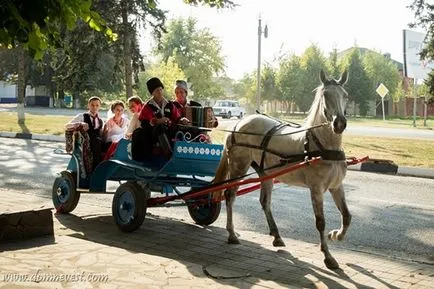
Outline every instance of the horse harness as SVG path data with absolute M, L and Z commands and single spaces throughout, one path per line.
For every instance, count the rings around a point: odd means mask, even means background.
M 236 128 L 237 124 L 233 129 L 231 136 L 231 141 L 232 145 L 245 147 L 262 150 L 261 160 L 259 165 L 255 163 L 251 165 L 264 172 L 264 164 L 266 153 L 270 153 L 280 157 L 280 161 L 282 165 L 310 159 L 316 157 L 320 157 L 324 160 L 338 161 L 342 161 L 346 160 L 345 153 L 340 150 L 326 150 L 319 140 L 312 131 L 312 128 L 307 128 L 306 131 L 304 146 L 304 152 L 301 154 L 290 155 L 279 152 L 268 147 L 270 141 L 274 134 L 281 129 L 287 126 L 291 126 L 291 124 L 278 121 L 280 122 L 271 128 L 264 134 L 260 146 L 244 143 L 236 142 L 235 138 Z M 310 140 L 312 140 L 318 148 L 317 150 L 310 151 Z M 293 132 L 298 133 L 299 131 Z

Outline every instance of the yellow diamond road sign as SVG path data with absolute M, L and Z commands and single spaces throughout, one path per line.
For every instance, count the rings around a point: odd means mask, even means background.
M 382 83 L 380 83 L 376 90 L 376 91 L 383 99 L 386 96 L 389 91 L 386 86 Z

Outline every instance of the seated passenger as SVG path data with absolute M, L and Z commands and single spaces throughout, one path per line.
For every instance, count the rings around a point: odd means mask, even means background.
M 142 108 L 145 105 L 139 96 L 133 96 L 128 99 L 128 105 L 129 109 L 132 114 L 131 120 L 129 125 L 125 134 L 125 138 L 130 140 L 135 129 L 139 128 L 140 126 L 139 116 Z
M 176 100 L 173 102 L 176 107 L 181 111 L 181 115 L 186 118 L 186 107 L 192 106 L 201 107 L 201 104 L 198 102 L 190 100 L 191 101 L 187 101 L 188 90 L 188 86 L 186 82 L 183 80 L 177 80 L 175 84 L 175 92 Z M 212 118 L 213 123 L 212 124 L 213 128 L 218 126 L 218 121 L 217 119 L 214 115 Z M 190 123 L 192 122 L 192 119 L 189 119 Z
M 99 118 L 98 114 L 101 104 L 101 99 L 95 96 L 88 99 L 88 111 L 84 113 L 77 114 L 73 119 L 66 124 L 66 130 L 71 131 L 83 129 L 85 131 L 86 131 L 89 137 L 90 149 L 92 153 L 92 169 L 93 171 L 102 159 L 101 155 L 102 151 L 102 132 L 103 122 L 101 118 Z
M 199 102 L 193 101 L 188 102 L 187 99 L 188 91 L 188 87 L 187 83 L 183 80 L 177 80 L 175 84 L 175 92 L 176 100 L 173 102 L 176 107 L 182 112 L 183 116 L 185 116 L 185 107 L 188 106 L 199 106 L 200 108 L 201 104 Z
M 113 154 L 120 139 L 122 139 L 125 135 L 126 130 L 129 124 L 129 120 L 124 116 L 124 103 L 121 101 L 117 101 L 112 104 L 110 109 L 113 115 L 112 117 L 108 119 L 104 125 L 102 134 L 104 143 L 103 144 L 103 152 L 106 152 L 104 159 L 110 158 Z
M 103 130 L 103 139 L 105 143 L 105 147 L 108 148 L 112 142 L 117 142 L 124 137 L 127 128 L 130 122 L 127 118 L 123 116 L 124 112 L 124 103 L 121 101 L 115 101 L 111 106 L 110 110 L 112 111 L 113 115 L 112 117 L 108 119 L 104 125 Z
M 132 155 L 134 160 L 141 161 L 149 161 L 153 153 L 153 149 L 155 144 L 160 147 L 161 150 L 164 155 L 168 155 L 171 151 L 171 140 L 173 136 L 176 124 L 187 124 L 188 120 L 182 116 L 172 101 L 168 101 L 163 97 L 164 86 L 158 78 L 155 77 L 148 80 L 147 85 L 148 90 L 152 97 L 143 107 L 138 118 L 141 122 L 141 128 L 135 130 L 132 139 Z

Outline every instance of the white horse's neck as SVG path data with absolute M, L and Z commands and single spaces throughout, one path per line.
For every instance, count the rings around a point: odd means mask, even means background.
M 342 150 L 342 134 L 334 134 L 332 127 L 332 123 L 329 123 L 326 117 L 324 114 L 324 106 L 320 98 L 317 94 L 308 116 L 306 120 L 306 128 L 322 124 L 327 123 L 327 124 L 317 128 L 311 129 L 311 131 L 317 138 L 325 149 L 332 150 Z

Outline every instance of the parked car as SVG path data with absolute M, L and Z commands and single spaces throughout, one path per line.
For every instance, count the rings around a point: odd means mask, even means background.
M 223 118 L 227 118 L 229 119 L 234 116 L 238 117 L 240 120 L 245 114 L 245 109 L 241 107 L 238 101 L 230 100 L 217 100 L 213 107 L 213 111 L 216 116 L 220 116 Z

